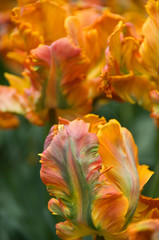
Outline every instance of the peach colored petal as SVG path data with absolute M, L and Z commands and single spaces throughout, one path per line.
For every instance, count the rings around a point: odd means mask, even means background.
M 36 102 L 40 101 L 39 102 L 39 106 L 47 108 L 56 108 L 58 115 L 62 116 L 66 116 L 70 118 L 84 114 L 89 112 L 91 104 L 88 94 L 88 88 L 85 82 L 84 76 L 88 67 L 89 59 L 85 55 L 80 48 L 76 47 L 69 38 L 61 38 L 53 43 L 51 46 L 43 45 L 34 50 L 32 50 L 31 55 L 26 62 L 27 66 L 26 75 L 31 79 L 32 83 L 32 94 L 34 99 L 35 93 L 36 91 L 37 95 Z M 79 96 L 77 99 L 77 95 Z
M 67 230 L 66 233 L 64 229 L 66 224 L 60 223 L 57 227 L 57 232 L 62 231 L 59 235 L 63 234 L 63 240 L 74 235 L 74 238 L 88 235 L 96 231 L 91 215 L 91 208 L 94 197 L 93 189 L 97 187 L 98 183 L 98 177 L 99 173 L 98 170 L 101 166 L 101 161 L 97 152 L 98 142 L 96 135 L 88 132 L 89 125 L 81 120 L 75 120 L 66 125 L 58 125 L 58 130 L 56 127 L 52 129 L 48 138 L 45 144 L 45 149 L 41 156 L 41 162 L 42 166 L 41 171 L 41 175 L 42 181 L 47 185 L 48 191 L 58 200 L 51 200 L 49 204 L 49 209 L 55 214 L 59 214 L 65 217 L 75 228 L 77 232 Z

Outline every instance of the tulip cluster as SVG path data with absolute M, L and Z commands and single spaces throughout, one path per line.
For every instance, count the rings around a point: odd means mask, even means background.
M 32 123 L 39 125 L 43 124 L 53 116 L 54 120 L 58 115 L 71 119 L 85 114 L 90 112 L 92 104 L 92 100 L 100 95 L 99 90 L 101 79 L 100 77 L 101 71 L 105 64 L 105 56 L 104 52 L 107 45 L 107 39 L 116 25 L 122 18 L 120 15 L 112 14 L 109 10 L 97 5 L 96 9 L 93 4 L 84 2 L 70 3 L 66 1 L 57 1 L 46 0 L 42 1 L 19 1 L 19 6 L 13 9 L 10 16 L 13 26 L 9 29 L 8 24 L 4 24 L 4 28 L 8 28 L 7 34 L 3 35 L 0 41 L 2 52 L 7 52 L 9 64 L 14 63 L 15 71 L 19 72 L 20 76 L 6 73 L 5 76 L 9 82 L 10 86 L 0 87 L 0 92 L 5 92 L 9 94 L 5 98 L 6 104 L 0 105 L 0 109 L 2 118 L 6 115 L 13 113 L 25 115 Z M 2 43 L 9 34 L 7 46 Z M 3 123 L 1 120 L 0 123 L 3 128 Z M 23 101 L 18 101 L 20 97 Z
M 137 147 L 130 132 L 115 120 L 108 121 L 93 114 L 89 114 L 93 108 L 93 103 L 99 99 L 122 101 L 138 104 L 149 111 L 159 127 L 159 1 L 153 0 L 144 1 L 126 0 L 114 0 L 110 1 L 94 0 L 79 0 L 75 1 L 59 0 L 18 0 L 17 7 L 15 1 L 11 3 L 16 6 L 9 11 L 6 0 L 0 14 L 0 55 L 6 65 L 12 73 L 4 73 L 9 85 L 0 85 L 0 128 L 18 127 L 19 121 L 16 115 L 24 115 L 31 123 L 42 126 L 48 121 L 52 124 L 57 122 L 59 116 L 59 124 L 53 125 L 46 139 L 41 157 L 41 178 L 52 198 L 49 202 L 48 207 L 52 214 L 62 216 L 66 220 L 56 225 L 57 235 L 62 239 L 81 239 L 86 236 L 93 236 L 93 239 L 126 240 L 155 240 L 159 239 L 159 199 L 154 199 L 141 195 L 144 186 L 153 174 L 146 165 L 139 165 Z
M 151 116 L 155 118 L 158 123 L 159 116 L 159 102 L 158 69 L 159 59 L 158 55 L 159 19 L 158 1 L 153 0 L 149 0 L 146 5 L 146 9 L 149 16 L 147 17 L 143 6 L 145 1 L 141 1 L 137 4 L 133 1 L 108 1 L 108 3 L 100 1 L 78 1 L 26 0 L 27 1 L 18 0 L 18 7 L 13 8 L 11 13 L 6 12 L 0 15 L 0 25 L 2 30 L 0 33 L 0 53 L 6 63 L 14 72 L 14 74 L 5 73 L 5 76 L 9 83 L 9 86 L 0 86 L 1 97 L 4 99 L 3 93 L 5 90 L 5 103 L 0 103 L 0 125 L 2 128 L 15 126 L 18 124 L 18 120 L 14 114 L 19 114 L 23 115 L 33 123 L 37 125 L 42 125 L 49 121 L 54 121 L 59 115 L 71 120 L 77 117 L 89 113 L 92 109 L 92 104 L 94 99 L 103 98 L 105 92 L 107 98 L 134 103 L 136 102 L 151 112 Z M 109 9 L 115 10 L 113 14 Z M 8 120 L 8 124 L 3 123 Z M 143 91 L 139 91 L 142 87 Z

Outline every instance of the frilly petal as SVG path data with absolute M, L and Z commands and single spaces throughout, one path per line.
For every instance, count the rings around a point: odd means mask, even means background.
M 78 230 L 74 238 L 76 237 L 88 235 L 92 232 L 96 231 L 91 214 L 91 210 L 95 194 L 95 190 L 98 184 L 98 178 L 99 174 L 98 170 L 101 166 L 101 161 L 98 152 L 98 140 L 95 134 L 88 132 L 89 124 L 85 123 L 81 120 L 75 120 L 67 125 L 58 125 L 58 133 L 53 135 L 52 141 L 49 141 L 44 151 L 41 156 L 41 162 L 42 166 L 41 171 L 41 177 L 43 181 L 47 186 L 49 193 L 61 201 L 51 200 L 49 207 L 54 214 L 60 213 L 62 215 Z M 70 237 L 68 228 L 66 232 L 62 232 L 65 236 L 64 239 Z M 65 228 L 65 223 L 60 223 L 61 229 Z M 61 231 L 57 227 L 57 232 Z
M 152 198 L 141 195 L 139 199 L 138 205 L 136 210 L 134 214 L 133 221 L 134 222 L 138 222 L 142 220 L 153 218 L 159 218 L 159 198 L 152 199 Z
M 84 122 L 89 123 L 89 132 L 92 132 L 97 134 L 102 124 L 103 125 L 107 123 L 107 122 L 105 118 L 104 117 L 98 118 L 100 117 L 94 114 L 87 114 L 89 115 L 85 115 L 83 118 Z
M 129 237 L 130 240 L 137 240 L 135 239 L 142 240 L 158 240 L 159 238 L 159 220 L 157 219 L 149 219 L 151 220 L 147 220 L 139 222 L 135 224 L 131 224 L 128 229 L 128 233 Z
M 153 104 L 150 98 L 150 91 L 155 90 L 157 85 L 148 72 L 145 71 L 143 67 L 142 60 L 142 55 L 140 51 L 144 42 L 144 40 L 141 46 L 141 41 L 136 35 L 131 33 L 131 28 L 130 24 L 123 24 L 123 22 L 119 22 L 111 35 L 109 36 L 108 47 L 106 50 L 106 61 L 107 63 L 103 70 L 102 76 L 102 83 L 103 81 L 102 87 L 105 92 L 107 97 L 110 98 L 116 96 L 120 99 L 132 103 L 136 102 L 147 110 L 151 110 Z M 146 51 L 151 48 L 145 47 Z M 127 36 L 125 32 L 128 32 L 128 36 Z M 144 55 L 143 59 L 147 59 Z M 140 89 L 143 89 L 142 94 Z
M 54 1 L 43 0 L 45 1 L 30 1 L 30 4 L 21 3 L 22 6 L 12 9 L 12 19 L 13 21 L 17 26 L 20 32 L 25 27 L 29 27 L 32 33 L 45 37 L 45 44 L 50 44 L 60 38 L 65 36 L 66 35 L 64 27 L 64 23 L 66 16 L 66 10 L 61 6 Z M 57 30 L 53 31 L 55 25 Z M 46 24 L 41 24 L 42 21 L 46 22 L 44 23 Z

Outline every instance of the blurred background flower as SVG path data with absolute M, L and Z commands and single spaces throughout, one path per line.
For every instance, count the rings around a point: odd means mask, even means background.
M 18 7 L 13 8 L 8 21 L 12 24 L 11 28 L 6 20 L 1 23 L 4 31 L 0 40 L 1 54 L 3 58 L 11 69 L 16 74 L 4 74 L 10 86 L 6 88 L 6 94 L 8 90 L 7 104 L 0 104 L 1 115 L 12 114 L 14 113 L 24 115 L 33 123 L 39 125 L 43 125 L 47 121 L 54 121 L 59 115 L 71 119 L 89 112 L 92 108 L 92 100 L 101 94 L 99 90 L 101 69 L 104 67 L 105 63 L 104 51 L 106 47 L 108 37 L 113 30 L 115 26 L 122 17 L 116 14 L 112 14 L 108 9 L 89 3 L 82 2 L 52 1 L 44 0 L 46 1 L 18 1 Z M 2 128 L 3 121 L 0 122 Z
M 106 50 L 106 61 L 107 63 L 103 70 L 103 88 L 107 96 L 111 98 L 111 97 L 118 98 L 122 101 L 127 101 L 131 103 L 137 103 L 142 106 L 146 109 L 152 112 L 151 116 L 155 118 L 157 124 L 159 118 L 158 114 L 159 76 L 158 72 L 159 60 L 159 44 L 158 46 L 159 38 L 159 10 L 158 1 L 153 0 L 149 0 L 145 7 L 148 14 L 149 15 L 142 26 L 140 36 L 134 31 L 133 26 L 129 23 L 125 23 L 121 22 L 117 25 L 113 32 L 110 36 L 108 40 L 108 46 Z

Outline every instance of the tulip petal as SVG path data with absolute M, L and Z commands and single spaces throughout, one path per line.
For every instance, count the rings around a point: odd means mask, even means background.
M 58 108 L 57 113 L 62 116 L 67 115 L 68 117 L 74 115 L 81 115 L 84 113 L 89 112 L 91 104 L 91 102 L 88 96 L 88 88 L 84 80 L 84 75 L 88 67 L 89 60 L 80 49 L 73 44 L 69 38 L 63 38 L 56 41 L 50 46 L 42 45 L 36 49 L 31 51 L 31 56 L 27 60 L 27 68 L 26 73 L 30 78 L 32 82 L 33 86 L 33 90 L 32 94 L 34 99 L 35 93 L 36 91 L 37 95 L 37 99 L 35 99 L 36 105 L 42 108 L 44 107 L 49 108 Z M 77 95 L 79 96 L 77 99 Z
M 154 173 L 154 172 L 149 170 L 147 165 L 138 165 L 137 170 L 138 170 L 140 185 L 140 191 L 142 190 L 144 186 L 148 181 Z
M 25 97 L 22 96 L 24 95 L 19 94 L 16 89 L 10 87 L 4 86 L 0 86 L 0 110 L 1 112 L 12 113 L 20 114 L 24 115 L 26 111 L 26 101 Z
M 12 21 L 16 24 L 19 29 L 20 30 L 24 28 L 24 26 L 29 26 L 31 31 L 35 34 L 37 33 L 41 36 L 45 37 L 45 44 L 50 44 L 60 38 L 65 36 L 66 35 L 64 27 L 64 21 L 66 17 L 66 11 L 58 4 L 54 1 L 51 1 L 46 0 L 42 1 L 31 1 L 31 3 L 30 4 L 15 8 L 12 11 Z M 56 31 L 53 31 L 54 27 L 55 25 L 56 27 Z
M 158 45 L 159 39 L 159 5 L 158 1 L 153 0 L 149 0 L 146 5 L 146 9 L 149 15 L 149 16 L 143 27 L 143 30 L 144 40 L 142 44 L 139 52 L 140 52 L 142 60 L 142 64 L 147 73 L 150 74 L 154 81 L 156 81 L 158 85 L 158 75 L 159 55 L 159 43 Z M 150 33 L 151 31 L 151 35 Z
M 5 129 L 14 128 L 18 126 L 19 125 L 19 121 L 17 117 L 10 113 L 4 112 L 0 112 L 0 128 Z
M 96 231 L 92 218 L 91 213 L 92 204 L 96 193 L 92 191 L 98 186 L 98 177 L 99 173 L 98 170 L 101 166 L 101 161 L 98 152 L 98 140 L 95 134 L 88 132 L 89 124 L 85 123 L 81 120 L 75 120 L 68 125 L 58 125 L 58 132 L 50 142 L 42 154 L 41 160 L 42 166 L 41 173 L 41 177 L 43 181 L 47 186 L 49 193 L 59 199 L 60 199 L 60 202 L 54 200 L 50 200 L 49 207 L 53 213 L 62 215 L 72 223 L 78 230 L 75 237 L 84 236 Z M 65 223 L 60 223 L 61 228 L 65 228 Z M 62 233 L 65 234 L 73 234 L 71 233 Z M 78 229 L 78 225 L 82 227 Z M 59 210 L 59 205 L 61 210 Z
M 101 231 L 101 235 L 102 235 L 107 239 L 113 239 L 114 232 L 117 236 L 119 232 L 122 237 L 122 232 L 123 224 L 125 221 L 125 216 L 127 212 L 129 203 L 128 202 L 127 198 L 123 196 L 123 194 L 114 190 L 108 194 L 105 194 L 107 195 L 101 197 L 94 202 L 92 214 L 95 225 L 99 232 Z M 123 238 L 121 239 L 125 239 L 124 237 L 125 233 L 123 231 Z
M 135 224 L 131 224 L 128 229 L 129 237 L 130 240 L 158 240 L 159 238 L 159 220 L 157 219 L 149 219 L 151 220 L 147 220 L 139 222 Z
M 106 124 L 107 121 L 106 120 L 104 117 L 98 118 L 100 117 L 94 114 L 87 114 L 89 115 L 85 115 L 83 118 L 84 122 L 89 123 L 89 132 L 92 132 L 97 134 L 101 126 L 102 125 Z
M 102 126 L 97 135 L 99 140 L 99 153 L 102 159 L 105 168 L 113 167 L 106 173 L 106 177 L 110 180 L 109 181 L 113 183 L 116 188 L 123 192 L 123 195 L 126 196 L 129 202 L 129 207 L 126 218 L 128 223 L 129 222 L 137 206 L 139 195 L 139 178 L 137 170 L 138 161 L 137 152 L 137 148 L 135 144 L 132 136 L 130 132 L 126 129 L 121 127 L 119 123 L 114 120 L 112 120 L 103 126 Z
M 139 222 L 139 221 L 151 218 L 159 218 L 159 198 L 151 199 L 153 198 L 143 196 L 141 195 L 139 199 L 138 205 L 133 218 L 133 222 Z

